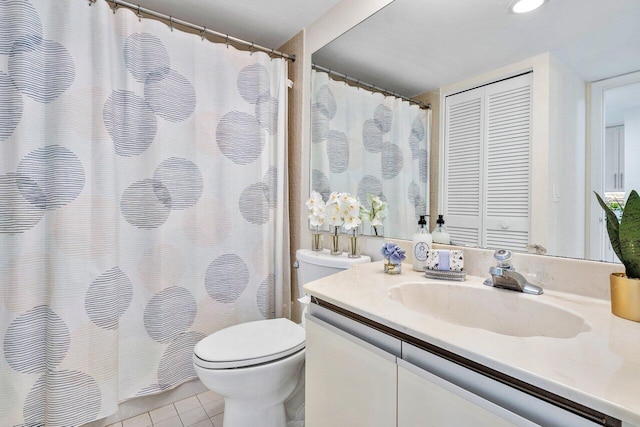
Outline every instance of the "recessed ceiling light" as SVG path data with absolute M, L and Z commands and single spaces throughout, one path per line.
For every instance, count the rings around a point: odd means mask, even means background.
M 534 10 L 538 8 L 549 0 L 514 0 L 510 2 L 508 7 L 511 12 L 516 13 L 526 13 Z

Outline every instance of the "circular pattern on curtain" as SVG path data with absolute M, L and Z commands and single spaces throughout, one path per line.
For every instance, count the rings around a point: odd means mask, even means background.
M 154 180 L 160 182 L 165 189 L 169 192 L 170 208 L 176 210 L 181 210 L 195 205 L 201 197 L 203 190 L 203 177 L 197 165 L 191 161 L 182 158 L 172 157 L 163 161 L 156 169 L 153 176 Z M 162 197 L 162 191 L 158 200 L 167 200 Z
M 16 371 L 26 373 L 44 373 L 57 367 L 64 358 L 70 346 L 70 332 L 64 321 L 47 305 L 40 305 L 20 315 L 13 320 L 6 331 L 3 342 L 4 357 L 9 365 Z
M 85 309 L 87 314 L 94 324 L 104 329 L 111 330 L 116 330 L 118 327 L 118 320 L 128 308 L 131 302 L 133 295 L 133 288 L 132 283 L 128 276 L 117 267 L 115 267 L 102 274 L 92 282 L 85 296 Z
M 60 44 L 54 41 L 44 40 L 37 37 L 26 37 L 13 44 L 9 57 L 8 66 L 9 73 L 14 83 L 20 92 L 39 102 L 48 103 L 53 101 L 70 87 L 75 77 L 75 66 L 72 58 L 68 51 Z
M 145 179 L 131 184 L 123 193 L 120 203 L 122 215 L 132 225 L 138 228 L 145 229 L 152 229 L 161 226 L 167 219 L 171 211 L 172 203 L 171 196 L 167 188 L 163 185 L 161 181 L 154 179 Z
M 113 141 L 116 154 L 128 157 L 138 155 L 147 150 L 154 140 L 157 132 L 157 120 L 153 110 L 147 101 L 143 98 L 130 91 L 122 90 L 114 90 L 105 103 L 103 110 L 104 124 Z
M 238 255 L 232 254 L 225 254 L 218 257 L 212 261 L 207 269 L 205 279 L 205 285 L 207 292 L 211 298 L 220 303 L 232 303 L 236 301 L 247 287 L 249 280 L 249 270 L 245 262 Z
M 67 148 L 57 145 L 51 145 L 32 151 L 22 158 L 17 167 L 18 177 L 17 184 L 19 189 L 25 198 L 34 205 L 42 209 L 51 210 L 64 206 L 77 198 L 84 188 L 85 175 L 83 167 L 77 156 Z M 33 191 L 34 184 L 41 191 Z
M 34 7 L 26 0 L 5 0 L 0 3 L 0 16 L 7 17 L 11 17 L 11 19 L 3 19 L 0 23 L 0 54 L 6 55 L 10 54 L 14 43 L 18 42 L 27 38 L 41 39 L 43 32 L 41 21 Z
M 236 164 L 243 165 L 254 162 L 261 154 L 265 144 L 265 138 L 260 124 L 257 118 L 247 113 L 236 111 L 232 111 L 224 115 L 220 121 L 216 130 L 216 140 L 219 148 L 224 155 L 230 160 Z
M 124 62 L 127 69 L 138 82 L 145 83 L 149 74 L 162 75 L 167 74 L 170 70 L 170 60 L 168 52 L 159 38 L 149 33 L 135 33 L 127 37 L 123 49 Z
M 197 304 L 195 299 L 191 293 L 185 288 L 175 286 L 166 289 L 154 295 L 147 304 L 144 311 L 144 315 L 143 319 L 145 328 L 150 337 L 156 341 L 163 343 L 171 341 L 189 328 L 193 322 L 195 318 L 197 310 Z

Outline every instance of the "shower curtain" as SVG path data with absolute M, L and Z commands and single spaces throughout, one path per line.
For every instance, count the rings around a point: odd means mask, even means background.
M 210 333 L 236 323 L 288 315 L 282 303 L 288 300 L 288 244 L 286 208 L 286 62 L 261 53 L 242 52 L 174 29 L 156 20 L 139 19 L 132 11 L 120 8 L 114 14 L 105 1 L 65 0 L 1 0 L 0 5 L 0 340 L 0 426 L 75 426 L 110 415 L 124 399 L 162 392 L 195 377 L 191 352 L 196 342 Z
M 389 215 L 383 222 L 385 235 L 409 239 L 417 227 L 417 215 L 428 215 L 429 136 L 430 110 L 424 110 L 402 99 L 348 85 L 344 82 L 331 79 L 326 72 L 312 70 L 312 188 L 322 194 L 325 202 L 332 191 L 348 192 L 357 196 L 368 210 L 367 194 L 380 197 L 389 203 Z

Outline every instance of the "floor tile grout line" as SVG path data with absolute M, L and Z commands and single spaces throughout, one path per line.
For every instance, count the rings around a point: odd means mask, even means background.
M 181 415 L 190 411 L 186 411 L 181 414 L 178 411 L 178 407 L 174 404 L 177 402 L 171 402 L 159 408 L 156 408 L 145 413 L 137 415 L 133 417 L 128 418 L 119 422 L 121 426 L 124 426 L 125 421 L 127 421 L 145 414 L 147 415 L 151 423 L 145 427 L 155 427 L 156 425 L 166 421 L 170 419 L 177 418 L 180 423 L 183 427 L 191 427 L 189 426 L 185 426 L 183 421 Z M 150 413 L 154 410 L 159 409 L 165 406 L 168 406 L 171 405 L 175 411 L 176 415 L 167 419 L 159 421 L 158 423 L 154 423 Z M 195 397 L 197 402 L 200 405 L 189 410 L 201 408 L 205 411 L 206 419 L 210 421 L 215 427 L 219 427 L 215 424 L 213 419 L 219 417 L 224 414 L 224 411 L 218 414 L 212 415 L 214 416 L 209 416 L 204 407 L 205 405 L 200 399 L 200 398 L 197 394 L 192 396 L 182 399 L 180 401 L 188 399 Z M 206 403 L 208 404 L 219 400 L 221 399 L 215 399 L 212 401 Z M 197 422 L 205 421 L 205 419 L 202 420 Z

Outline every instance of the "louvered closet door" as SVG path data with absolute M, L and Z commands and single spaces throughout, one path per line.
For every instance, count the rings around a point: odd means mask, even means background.
M 486 144 L 485 156 L 486 172 L 484 196 L 483 240 L 486 247 L 525 250 L 529 242 L 530 224 L 530 169 L 532 98 L 531 88 L 532 84 L 532 73 L 485 86 L 486 112 L 485 116 Z
M 481 234 L 481 178 L 483 174 L 482 155 L 483 125 L 483 87 L 451 96 L 446 98 L 445 118 L 444 175 L 444 213 L 448 230 L 453 243 L 460 244 L 479 245 Z

